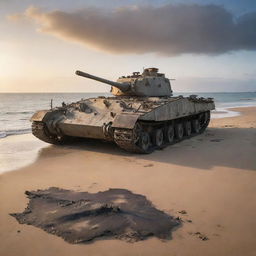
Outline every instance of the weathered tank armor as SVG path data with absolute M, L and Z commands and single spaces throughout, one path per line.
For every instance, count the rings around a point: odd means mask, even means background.
M 37 111 L 32 117 L 32 131 L 35 136 L 44 141 L 53 144 L 63 144 L 75 137 L 91 138 L 112 141 L 116 143 L 119 147 L 131 152 L 138 153 L 150 153 L 156 149 L 160 149 L 166 146 L 180 141 L 203 132 L 208 126 L 210 119 L 210 112 L 215 106 L 212 98 L 198 98 L 195 94 L 188 97 L 179 96 L 173 98 L 170 80 L 163 74 L 158 72 L 158 68 L 146 68 L 142 74 L 135 72 L 129 76 L 121 76 L 116 82 L 105 79 L 80 71 L 76 71 L 77 75 L 81 76 L 111 85 L 111 91 L 114 97 L 103 97 L 84 99 L 77 102 L 65 105 L 48 110 Z

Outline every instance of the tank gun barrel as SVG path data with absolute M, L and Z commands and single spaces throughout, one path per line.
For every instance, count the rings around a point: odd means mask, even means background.
M 121 90 L 124 91 L 128 90 L 130 88 L 130 84 L 128 83 L 120 83 L 109 80 L 92 75 L 78 70 L 76 71 L 76 75 L 84 77 L 101 82 L 116 87 Z

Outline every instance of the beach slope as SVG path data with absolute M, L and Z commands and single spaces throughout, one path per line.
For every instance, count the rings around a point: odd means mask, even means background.
M 197 256 L 204 255 L 232 256 L 237 255 L 256 256 L 256 246 L 255 242 L 256 232 L 255 205 L 256 185 L 256 107 L 235 109 L 242 114 L 236 117 L 212 120 L 209 129 L 203 134 L 149 155 L 137 155 L 126 153 L 114 145 L 97 141 L 90 141 L 66 147 L 47 146 L 41 150 L 37 159 L 33 164 L 19 170 L 5 173 L 0 176 L 0 221 L 1 225 L 0 238 L 0 255 L 9 256 L 78 255 L 184 255 Z M 87 244 L 69 244 L 61 238 L 29 225 L 20 225 L 9 213 L 23 212 L 28 202 L 24 192 L 55 187 L 65 189 L 95 193 L 113 188 L 126 189 L 134 193 L 146 196 L 156 208 L 182 219 L 182 226 L 175 231 L 171 240 L 164 242 L 157 238 L 151 238 L 133 243 L 111 239 L 105 240 L 101 239 Z

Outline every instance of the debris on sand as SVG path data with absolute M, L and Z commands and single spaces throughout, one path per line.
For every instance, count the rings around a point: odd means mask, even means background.
M 110 189 L 106 191 L 96 193 L 78 192 L 56 188 L 53 187 L 45 190 L 27 191 L 25 193 L 30 200 L 27 207 L 23 213 L 14 213 L 10 215 L 16 218 L 19 223 L 31 225 L 41 228 L 47 232 L 61 237 L 69 243 L 85 243 L 93 240 L 97 238 L 112 238 L 121 239 L 129 242 L 133 242 L 146 239 L 150 236 L 154 236 L 160 239 L 170 239 L 172 229 L 180 224 L 180 221 L 162 211 L 155 208 L 149 200 L 143 195 L 135 194 L 128 190 L 122 189 Z
M 206 241 L 210 239 L 205 235 L 200 232 L 195 232 L 193 233 L 189 233 L 192 235 L 196 236 L 203 241 Z
M 153 167 L 155 165 L 151 164 L 148 164 L 144 165 L 144 167 Z

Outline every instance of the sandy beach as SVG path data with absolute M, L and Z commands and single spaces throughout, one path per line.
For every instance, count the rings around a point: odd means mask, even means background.
M 103 143 L 99 141 L 90 141 L 65 147 L 47 146 L 41 149 L 35 162 L 18 170 L 4 173 L 0 177 L 0 221 L 1 225 L 0 238 L 0 255 L 5 256 L 82 255 L 186 255 L 251 256 L 256 255 L 256 221 L 255 217 L 256 205 L 256 107 L 232 109 L 239 112 L 240 116 L 212 120 L 209 127 L 204 134 L 192 138 L 149 155 L 137 155 L 126 153 L 113 144 Z M 98 240 L 88 244 L 79 244 L 73 245 L 66 242 L 61 238 L 47 233 L 40 229 L 32 226 L 19 224 L 9 213 L 22 212 L 26 207 L 28 200 L 24 192 L 28 190 L 46 189 L 50 187 L 57 187 L 70 190 L 94 192 L 103 191 L 113 188 L 127 189 L 135 193 L 145 195 L 153 204 L 157 208 L 173 216 L 182 218 L 183 222 L 181 227 L 174 231 L 172 239 L 164 242 L 157 238 L 152 237 L 144 241 L 133 243 L 112 239 Z M 209 238 L 206 242 L 199 239 L 196 232 L 203 234 Z M 25 135 L 34 144 L 37 140 L 31 135 Z M 13 136 L 10 140 L 16 140 L 18 136 Z M 186 210 L 186 214 L 178 213 L 182 210 Z

